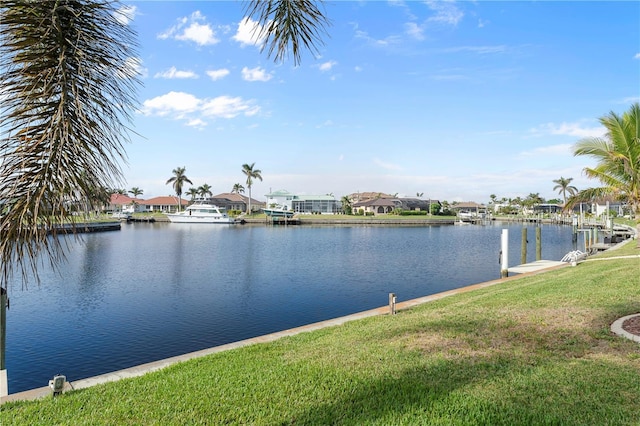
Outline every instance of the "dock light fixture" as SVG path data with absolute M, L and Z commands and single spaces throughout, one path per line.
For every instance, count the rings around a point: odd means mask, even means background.
M 52 390 L 53 396 L 57 396 L 63 392 L 66 380 L 66 376 L 59 374 L 55 376 L 54 376 L 52 380 L 49 381 L 49 386 Z

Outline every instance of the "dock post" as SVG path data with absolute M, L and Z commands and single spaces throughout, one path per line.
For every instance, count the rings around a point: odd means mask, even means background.
M 389 303 L 390 313 L 391 315 L 395 315 L 396 313 L 396 297 L 395 293 L 389 293 Z
M 500 263 L 501 267 L 501 278 L 505 278 L 508 277 L 508 229 L 502 229 L 501 240 Z
M 542 259 L 541 250 L 542 252 L 541 241 L 541 227 L 537 226 L 539 227 L 536 227 L 536 260 L 538 261 Z
M 523 226 L 522 231 L 521 254 L 521 264 L 526 264 L 527 262 L 527 228 Z

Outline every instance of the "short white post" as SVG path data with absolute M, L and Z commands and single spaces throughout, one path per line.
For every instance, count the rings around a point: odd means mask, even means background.
M 389 293 L 389 302 L 390 314 L 392 315 L 396 314 L 396 295 L 393 293 Z
M 8 370 L 4 369 L 0 371 L 0 397 L 4 397 L 8 396 L 8 386 L 7 371 Z
M 508 277 L 508 229 L 503 229 L 501 236 L 501 254 L 500 258 L 501 272 L 501 278 L 505 278 Z

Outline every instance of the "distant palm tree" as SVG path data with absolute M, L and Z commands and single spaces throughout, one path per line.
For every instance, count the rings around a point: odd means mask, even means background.
M 181 198 L 183 185 L 186 183 L 193 184 L 185 174 L 186 167 L 178 167 L 171 172 L 175 175 L 167 180 L 166 184 L 172 183 L 173 187 L 178 199 L 177 204 L 178 202 L 178 210 L 181 210 Z
M 204 184 L 197 188 L 198 195 L 199 195 L 204 198 L 212 196 L 211 187 L 211 186 L 205 183 L 206 184 Z
M 133 195 L 134 198 L 137 198 L 137 196 L 142 195 L 144 191 L 137 187 L 133 187 L 128 192 Z
M 261 170 L 257 169 L 254 169 L 255 165 L 255 162 L 250 165 L 248 164 L 242 164 L 242 171 L 247 177 L 246 184 L 249 192 L 248 209 L 248 214 L 251 214 L 251 189 L 254 179 L 258 179 L 262 182 Z
M 571 196 L 576 194 L 578 191 L 577 187 L 571 185 L 573 178 L 566 178 L 560 177 L 560 178 L 552 181 L 557 185 L 552 190 L 558 190 L 558 193 L 563 196 L 563 203 L 566 204 L 567 200 L 566 194 L 569 193 Z
M 198 196 L 199 192 L 197 188 L 191 187 L 186 193 L 186 195 L 190 196 L 192 201 Z
M 244 193 L 245 188 L 239 183 L 235 183 L 231 191 L 231 193 L 235 193 L 239 194 Z
M 607 132 L 603 137 L 590 137 L 582 139 L 575 144 L 574 151 L 574 156 L 589 156 L 599 161 L 595 167 L 588 167 L 583 170 L 587 177 L 597 179 L 604 185 L 597 188 L 591 188 L 580 191 L 571 197 L 567 202 L 564 209 L 570 209 L 579 202 L 588 201 L 605 196 L 612 196 L 619 200 L 627 202 L 637 223 L 638 236 L 640 233 L 640 103 L 636 102 L 621 116 L 613 112 L 599 119 L 600 123 L 606 128 Z M 640 249 L 640 238 L 638 238 L 638 246 Z
M 341 198 L 342 210 L 344 214 L 346 214 L 351 215 L 353 211 L 352 209 L 352 205 L 351 200 L 348 195 L 347 197 L 346 195 Z

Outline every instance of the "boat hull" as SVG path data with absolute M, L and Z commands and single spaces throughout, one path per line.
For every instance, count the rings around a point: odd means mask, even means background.
M 198 215 L 170 214 L 166 215 L 171 223 L 201 223 L 224 224 L 232 224 L 237 222 L 234 218 L 224 217 L 215 217 L 203 215 Z
M 294 216 L 295 212 L 291 211 L 278 210 L 272 209 L 263 209 L 263 211 L 267 216 L 274 217 L 278 218 L 276 217 L 290 218 Z

